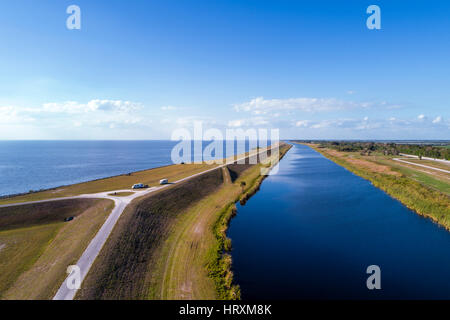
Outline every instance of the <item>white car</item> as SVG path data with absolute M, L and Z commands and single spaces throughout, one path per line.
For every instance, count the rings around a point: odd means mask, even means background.
M 161 179 L 160 181 L 160 185 L 168 184 L 168 179 Z
M 134 184 L 132 187 L 132 189 L 140 189 L 145 187 L 143 183 L 137 183 L 139 184 Z

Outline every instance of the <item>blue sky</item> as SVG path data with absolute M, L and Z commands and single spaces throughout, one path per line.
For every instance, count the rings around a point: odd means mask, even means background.
M 445 1 L 231 1 L 191 1 L 97 0 L 47 1 L 18 0 L 0 2 L 0 139 L 167 139 L 175 129 L 182 127 L 191 128 L 193 121 L 202 121 L 204 127 L 225 128 L 279 128 L 281 138 L 320 139 L 450 139 L 450 19 L 450 3 Z M 81 30 L 67 30 L 66 25 L 66 8 L 73 3 L 81 8 Z M 381 30 L 369 30 L 366 26 L 366 7 L 376 3 L 381 9 Z

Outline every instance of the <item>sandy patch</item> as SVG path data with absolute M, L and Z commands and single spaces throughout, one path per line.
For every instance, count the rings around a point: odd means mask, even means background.
M 6 244 L 0 244 L 0 252 L 5 246 L 6 248 Z
M 345 159 L 349 162 L 357 166 L 365 168 L 373 172 L 380 173 L 397 176 L 401 176 L 400 172 L 392 171 L 390 167 L 374 163 L 369 161 L 358 159 Z
M 402 175 L 398 172 L 394 171 L 393 172 L 389 166 L 387 166 L 375 163 L 371 161 L 364 160 L 351 157 L 347 157 L 342 153 L 335 150 L 329 149 L 327 149 L 327 153 L 338 158 L 344 159 L 346 161 L 359 167 L 361 167 L 369 170 L 372 172 L 380 173 L 397 176 L 401 176 Z

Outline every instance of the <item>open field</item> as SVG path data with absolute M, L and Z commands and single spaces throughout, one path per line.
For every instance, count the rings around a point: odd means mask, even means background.
M 76 200 L 65 200 L 13 207 L 0 208 L 0 224 L 2 228 L 0 232 L 0 243 L 4 246 L 0 253 L 0 299 L 50 299 L 66 275 L 66 268 L 77 260 L 93 236 L 101 226 L 114 205 L 110 200 L 78 199 Z M 75 217 L 73 221 L 63 222 L 65 217 Z
M 124 212 L 84 281 L 82 287 L 77 296 L 80 299 L 145 299 L 151 286 L 157 281 L 156 274 L 152 271 L 160 245 L 166 240 L 175 219 L 189 206 L 216 189 L 222 182 L 222 170 L 218 169 L 169 188 L 162 192 L 150 195 L 131 203 Z
M 445 173 L 433 173 L 425 172 L 418 167 L 394 161 L 390 156 L 377 155 L 363 156 L 356 152 L 344 152 L 333 150 L 329 148 L 322 148 L 318 145 L 308 144 L 311 147 L 333 161 L 360 176 L 370 181 L 377 187 L 383 190 L 395 198 L 401 201 L 404 205 L 420 214 L 429 218 L 440 224 L 450 230 L 450 208 L 449 185 L 448 180 L 444 177 Z
M 450 170 L 450 164 L 442 162 L 430 160 L 426 160 L 422 159 L 423 160 L 408 158 L 402 158 L 402 160 L 413 163 L 418 164 L 424 165 L 440 169 L 446 170 Z
M 217 223 L 223 216 L 223 210 L 236 201 L 244 190 L 240 182 L 246 180 L 247 189 L 252 189 L 252 183 L 263 180 L 259 174 L 259 165 L 230 165 L 231 169 L 221 168 L 170 187 L 160 192 L 133 201 L 126 209 L 83 283 L 76 299 L 212 299 L 225 296 L 217 292 L 217 279 L 212 277 L 211 270 L 207 265 L 214 267 L 216 263 L 222 263 L 222 250 L 215 231 Z M 230 270 L 223 269 L 221 276 L 232 279 Z
M 425 186 L 434 189 L 443 193 L 450 196 L 450 174 L 435 170 L 427 168 L 420 167 L 410 164 L 403 162 L 395 161 L 389 157 L 375 157 L 374 161 L 381 164 L 386 165 L 390 167 L 405 176 L 420 183 Z

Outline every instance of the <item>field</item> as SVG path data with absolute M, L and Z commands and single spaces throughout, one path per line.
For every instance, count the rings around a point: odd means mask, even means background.
M 321 148 L 319 145 L 307 144 L 328 158 L 358 175 L 370 181 L 377 187 L 383 190 L 395 198 L 401 201 L 404 205 L 420 214 L 429 218 L 440 224 L 450 230 L 450 193 L 448 175 L 442 172 L 438 172 L 434 170 L 423 170 L 419 167 L 399 162 L 392 160 L 393 157 L 375 153 L 369 156 L 365 156 L 361 155 L 357 152 L 346 152 L 338 151 L 328 148 Z
M 223 251 L 230 248 L 232 242 L 224 235 L 235 201 L 244 201 L 256 192 L 263 178 L 260 174 L 262 168 L 268 168 L 267 164 L 250 165 L 247 158 L 246 164 L 231 164 L 136 199 L 126 208 L 85 280 L 76 298 L 85 299 L 206 299 L 219 298 L 230 299 L 239 298 L 239 288 L 232 283 L 231 258 Z M 66 268 L 77 261 L 91 240 L 106 220 L 114 205 L 111 200 L 89 199 L 64 199 L 64 200 L 35 203 L 0 208 L 0 299 L 51 299 L 67 275 Z M 105 192 L 121 189 L 123 191 L 108 194 L 112 196 L 130 196 L 132 191 L 125 191 L 136 182 L 157 186 L 161 177 L 174 181 L 213 168 L 218 165 L 193 164 L 168 166 L 9 198 L 1 199 L 0 204 L 15 203 L 90 193 Z M 278 157 L 268 152 L 272 159 L 278 161 Z M 281 151 L 286 152 L 289 148 L 285 145 Z
M 125 211 L 85 280 L 76 299 L 196 299 L 239 298 L 238 288 L 232 284 L 232 274 L 229 268 L 230 257 L 223 255 L 223 234 L 218 232 L 217 226 L 222 226 L 225 211 L 247 191 L 256 189 L 255 184 L 259 184 L 263 178 L 260 174 L 260 165 L 230 165 L 170 187 L 161 192 L 134 201 Z M 240 183 L 245 181 L 245 187 Z
M 152 194 L 129 205 L 125 210 L 114 230 L 84 281 L 82 288 L 76 297 L 80 299 L 146 299 L 149 289 L 155 287 L 159 277 L 153 271 L 158 260 L 157 258 L 161 244 L 165 242 L 176 219 L 188 207 L 205 196 L 215 191 L 222 183 L 222 170 L 218 169 L 184 182 L 156 194 Z
M 109 200 L 78 199 L 74 200 L 65 200 L 13 207 L 0 208 L 0 242 L 1 246 L 0 255 L 0 299 L 51 299 L 66 275 L 67 266 L 76 262 L 92 238 L 101 226 L 112 209 L 114 203 Z M 66 217 L 74 217 L 73 221 L 63 222 Z

